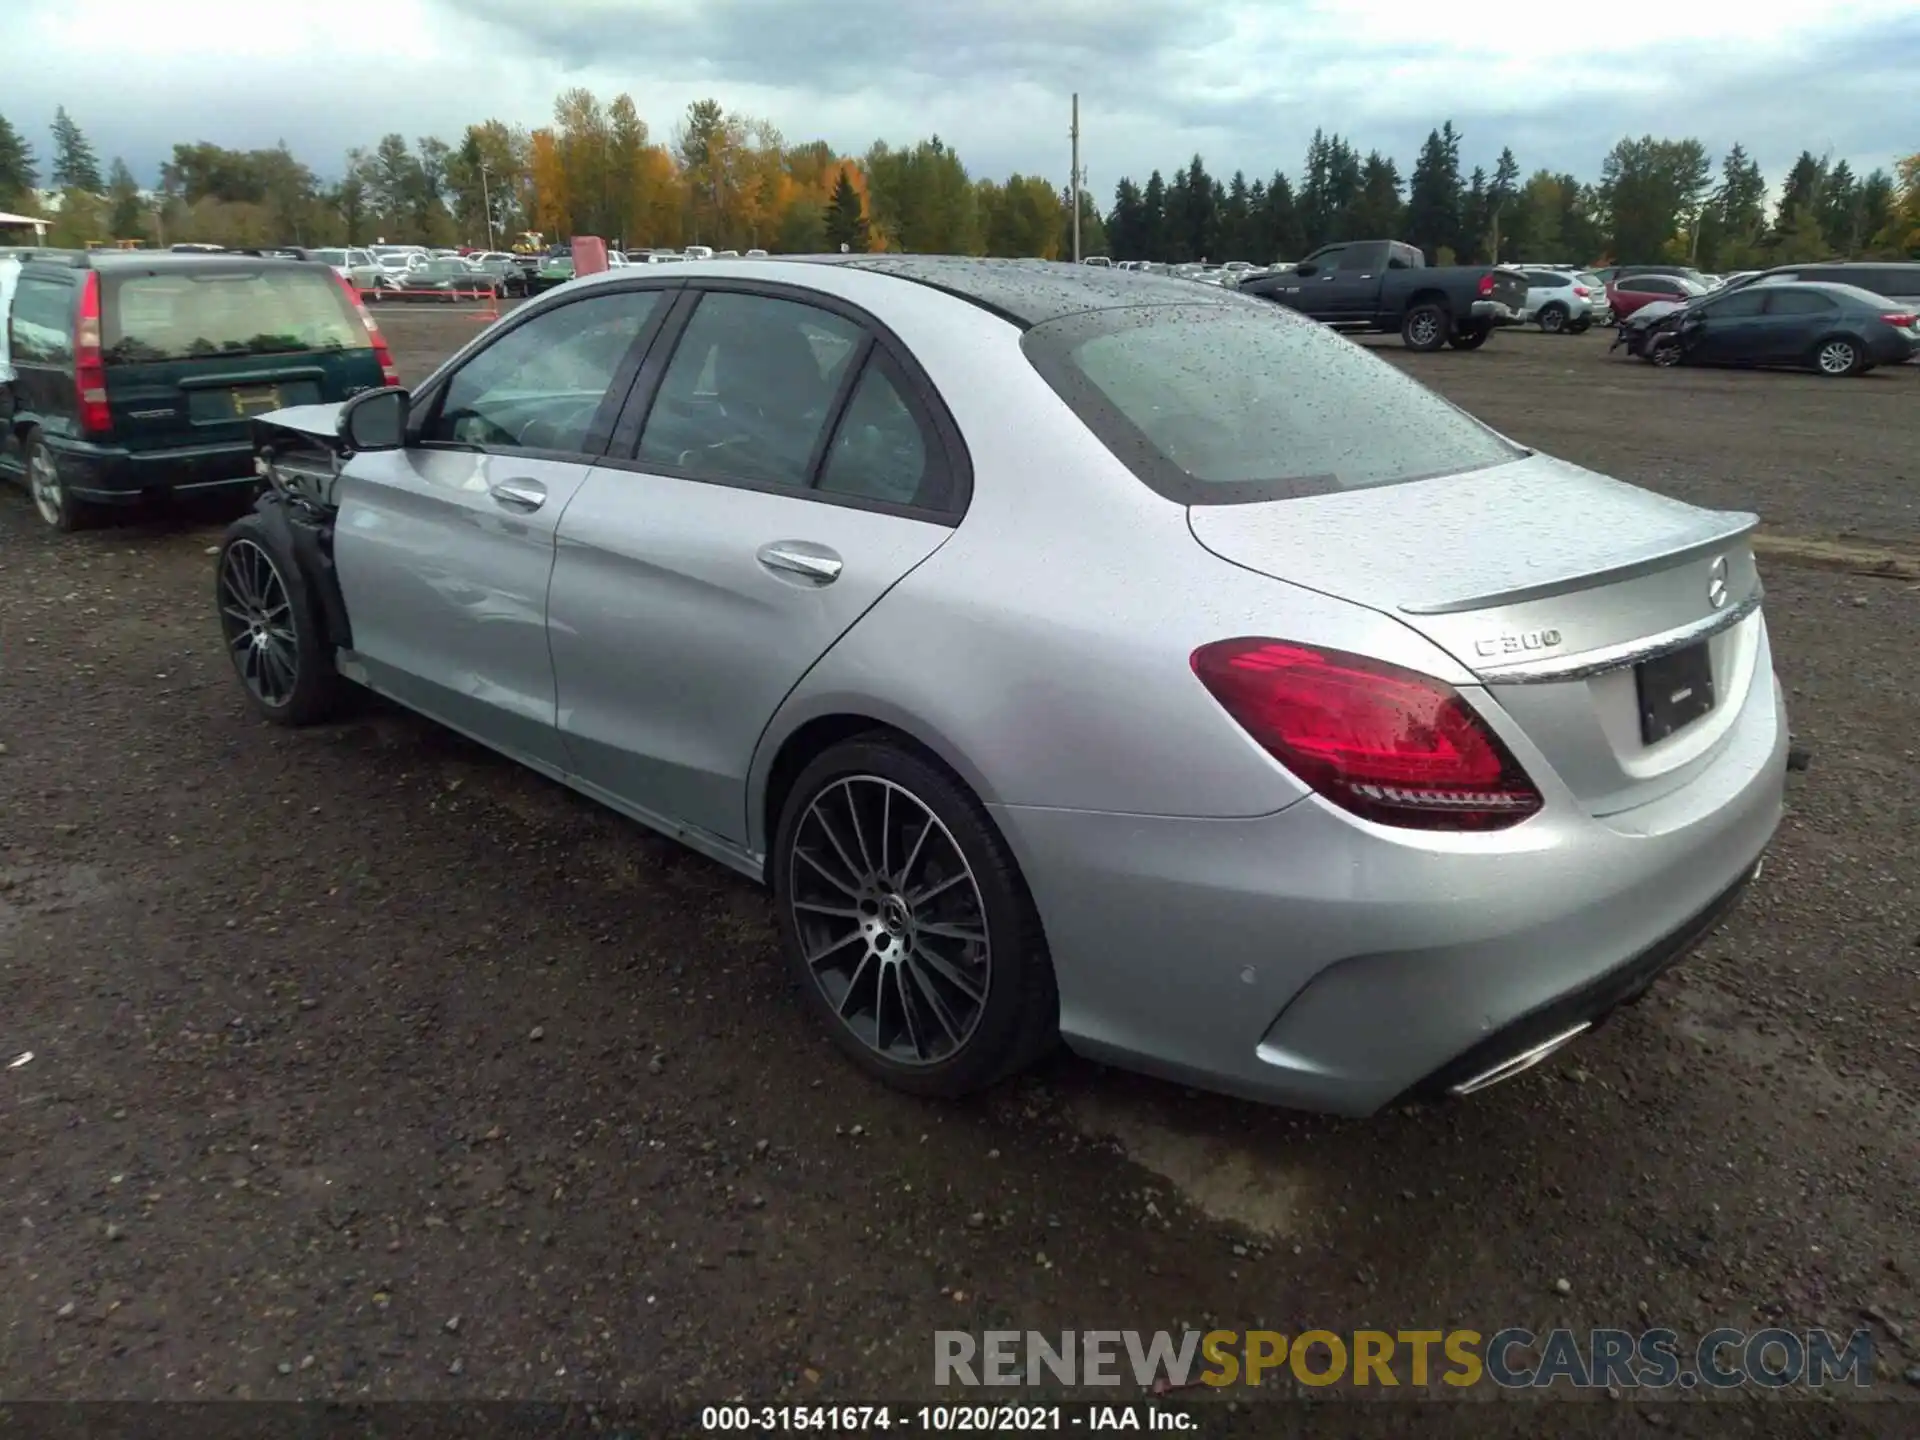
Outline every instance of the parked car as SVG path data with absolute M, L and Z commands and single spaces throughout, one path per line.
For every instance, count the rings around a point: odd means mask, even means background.
M 378 264 L 371 252 L 363 248 L 333 248 L 313 251 L 312 258 L 329 265 L 344 279 L 353 285 L 365 301 L 377 303 L 385 291 L 394 288 L 397 279 Z
M 1911 309 L 1897 309 L 1883 296 L 1849 285 L 1784 281 L 1746 287 L 1701 298 L 1659 322 L 1643 348 L 1647 358 L 1657 365 L 1697 364 L 1752 367 L 1771 366 L 1807 369 L 1834 378 L 1863 374 L 1881 365 L 1904 364 L 1920 350 L 1920 317 Z
M 1421 1094 L 1467 1094 L 1524 1069 L 1636 996 L 1717 923 L 1755 873 L 1782 813 L 1787 733 L 1750 541 L 1756 516 L 1698 509 L 1522 448 L 1326 328 L 1231 291 L 1067 263 L 867 255 L 599 274 L 528 302 L 414 388 L 261 418 L 261 461 L 274 490 L 226 534 L 217 563 L 218 617 L 245 696 L 273 723 L 318 721 L 357 684 L 419 710 L 771 887 L 781 942 L 802 996 L 845 1055 L 875 1077 L 921 1095 L 973 1092 L 1037 1059 L 1061 1036 L 1084 1053 L 1254 1098 L 1361 1115 Z
M 429 262 L 423 252 L 398 250 L 373 251 L 376 264 L 386 275 L 390 289 L 398 290 L 411 271 Z
M 1519 271 L 1529 286 L 1522 310 L 1523 322 L 1536 324 L 1546 333 L 1583 333 L 1605 314 L 1605 288 L 1593 277 L 1576 272 L 1540 268 L 1527 268 Z
M 1829 262 L 1775 267 L 1761 272 L 1751 272 L 1743 284 L 1768 284 L 1813 282 L 1854 287 L 1883 297 L 1905 308 L 1920 309 L 1920 262 Z
M 566 283 L 575 278 L 575 265 L 570 255 L 549 256 L 528 282 L 527 293 L 537 294 Z
M 1408 348 L 1430 352 L 1448 344 L 1463 350 L 1479 348 L 1495 328 L 1516 322 L 1525 303 L 1527 284 L 1516 272 L 1500 267 L 1478 266 L 1428 267 L 1418 246 L 1376 239 L 1321 247 L 1287 272 L 1242 282 L 1239 292 L 1269 299 L 1333 326 L 1400 333 Z
M 530 282 L 525 270 L 516 262 L 515 257 L 504 255 L 486 255 L 467 262 L 476 270 L 490 279 L 497 294 L 502 298 L 526 296 L 530 292 Z
M 1676 275 L 1650 273 L 1614 279 L 1605 286 L 1607 308 L 1616 321 L 1625 319 L 1642 306 L 1654 301 L 1687 301 L 1709 293 L 1705 286 L 1696 281 Z
M 21 265 L 7 322 L 9 363 L 14 373 L 0 430 L 0 475 L 27 484 L 40 518 L 54 529 L 73 531 L 100 518 L 103 510 L 153 496 L 219 494 L 257 487 L 249 422 L 265 410 L 330 403 L 398 381 L 381 333 L 348 285 L 325 265 L 256 257 L 103 251 L 94 253 L 52 252 Z
M 500 278 L 459 258 L 443 258 L 424 261 L 402 277 L 393 298 L 397 300 L 438 300 L 448 304 L 498 294 Z

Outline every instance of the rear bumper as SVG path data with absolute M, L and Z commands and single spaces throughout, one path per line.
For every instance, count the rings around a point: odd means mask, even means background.
M 1518 1018 L 1411 1087 L 1406 1099 L 1433 1100 L 1471 1093 L 1524 1072 L 1569 1041 L 1605 1022 L 1616 1010 L 1636 1002 L 1662 973 L 1686 957 L 1729 916 L 1761 871 L 1763 862 L 1758 861 L 1692 917 L 1624 964 Z
M 1764 652 L 1753 686 L 1712 767 L 1678 791 L 1622 814 L 1597 819 L 1563 793 L 1540 815 L 1513 830 L 1485 836 L 1422 836 L 1365 826 L 1313 796 L 1258 820 L 1204 820 L 993 806 L 1038 904 L 1056 967 L 1062 1032 L 1073 1049 L 1094 1058 L 1262 1102 L 1365 1116 L 1408 1095 L 1451 1086 L 1620 1003 L 1699 941 L 1769 845 L 1783 811 L 1787 733 L 1784 703 Z
M 1472 303 L 1470 310 L 1471 319 L 1476 323 L 1497 327 L 1519 323 L 1522 311 L 1501 301 L 1489 300 L 1479 300 Z
M 253 468 L 253 451 L 250 443 L 144 451 L 51 441 L 65 486 L 76 498 L 99 505 L 132 504 L 149 495 L 241 491 L 261 483 Z

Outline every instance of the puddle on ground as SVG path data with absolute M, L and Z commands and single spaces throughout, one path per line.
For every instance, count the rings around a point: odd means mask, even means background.
M 1130 1160 L 1163 1178 L 1178 1191 L 1184 1201 L 1215 1220 L 1231 1223 L 1268 1238 L 1296 1237 L 1304 1233 L 1313 1210 L 1314 1177 L 1303 1166 L 1297 1168 L 1259 1154 L 1232 1139 L 1183 1131 L 1158 1119 L 1146 1110 L 1088 1095 L 1074 1098 L 1066 1111 L 1069 1122 L 1084 1135 L 1117 1141 Z

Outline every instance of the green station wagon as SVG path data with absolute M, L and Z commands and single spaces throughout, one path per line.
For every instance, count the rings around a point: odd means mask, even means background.
M 13 252 L 22 256 L 5 316 L 7 344 L 0 352 L 0 476 L 27 485 L 42 520 L 61 531 L 82 528 L 109 507 L 180 494 L 244 493 L 257 485 L 250 428 L 254 416 L 297 405 L 335 402 L 399 381 L 388 350 L 370 315 L 332 269 L 324 264 L 252 256 L 125 252 Z

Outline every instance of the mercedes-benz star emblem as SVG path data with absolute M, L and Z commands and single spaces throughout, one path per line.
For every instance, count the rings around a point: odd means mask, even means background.
M 1717 611 L 1725 607 L 1729 599 L 1728 576 L 1728 564 L 1725 556 L 1715 558 L 1710 567 L 1707 589 L 1708 600 L 1712 609 Z

